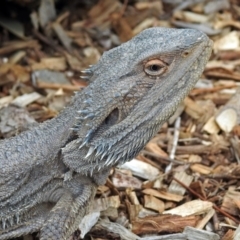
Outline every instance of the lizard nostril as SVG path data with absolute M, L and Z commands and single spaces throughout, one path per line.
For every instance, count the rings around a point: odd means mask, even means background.
M 182 55 L 183 57 L 187 57 L 190 53 L 189 51 L 184 51 Z

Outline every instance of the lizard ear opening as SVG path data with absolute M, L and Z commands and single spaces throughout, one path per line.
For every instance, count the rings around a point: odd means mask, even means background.
M 119 116 L 119 109 L 117 108 L 115 108 L 106 118 L 104 122 L 104 124 L 108 126 L 112 126 L 118 122 Z

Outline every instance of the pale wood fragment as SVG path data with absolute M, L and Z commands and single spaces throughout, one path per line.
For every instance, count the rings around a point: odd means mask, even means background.
M 215 53 L 221 50 L 231 50 L 239 48 L 240 44 L 239 36 L 239 32 L 235 31 L 232 31 L 230 32 L 222 37 L 222 38 L 216 40 L 214 43 L 213 49 Z
M 51 20 L 52 20 L 56 18 L 56 14 L 55 3 L 53 0 L 42 0 L 40 5 L 38 13 L 39 19 L 40 24 L 43 29 Z
M 83 240 L 84 237 L 97 222 L 100 216 L 100 212 L 93 212 L 89 214 L 84 216 L 80 224 L 79 225 L 79 229 L 81 229 L 81 235 L 80 235 Z
M 209 18 L 209 16 L 201 14 L 188 11 L 174 11 L 173 17 L 176 19 L 185 20 L 183 21 L 192 22 L 200 23 L 207 22 Z
M 163 212 L 165 207 L 164 202 L 158 199 L 153 196 L 149 195 L 144 195 L 144 207 L 157 211 L 160 213 L 162 213 Z
M 183 196 L 175 194 L 170 193 L 160 190 L 159 191 L 154 189 L 144 189 L 142 192 L 145 194 L 151 195 L 159 198 L 172 201 L 176 202 L 180 202 L 183 198 Z
M 147 209 L 145 208 L 140 205 L 135 205 L 137 206 L 141 206 L 141 208 L 138 213 L 137 217 L 139 218 L 143 218 L 151 216 L 156 216 L 160 214 L 155 211 L 151 211 L 153 210 Z M 132 219 L 134 220 L 137 218 Z
M 92 7 L 88 13 L 88 15 L 93 23 L 94 23 L 94 25 L 100 26 L 109 19 L 110 14 L 116 11 L 122 7 L 122 5 L 119 1 L 115 0 L 100 0 L 100 1 Z
M 192 154 L 189 156 L 188 162 L 191 163 L 200 163 L 202 161 L 202 157 L 198 155 Z
M 220 239 L 219 235 L 216 234 L 208 231 L 201 230 L 191 227 L 189 227 L 189 226 L 185 228 L 183 232 L 184 233 L 187 235 L 187 239 L 190 240 L 218 240 Z
M 178 234 L 167 234 L 167 235 L 165 234 L 160 236 L 160 235 L 154 236 L 150 235 L 152 236 L 148 236 L 137 239 L 140 240 L 187 240 L 187 236 L 185 234 L 181 233 L 176 233 Z
M 168 157 L 168 154 L 160 148 L 156 142 L 152 141 L 150 141 L 145 147 L 145 149 L 153 153 L 155 153 L 161 156 Z
M 164 174 L 163 174 L 159 176 L 151 183 L 153 183 L 152 188 L 159 189 L 164 187 L 163 181 L 164 179 Z M 145 188 L 147 188 L 146 186 Z
M 206 166 L 201 164 L 196 163 L 196 164 L 191 165 L 191 167 L 190 167 L 192 171 L 197 172 L 201 174 L 210 174 L 212 172 L 212 168 Z
M 67 66 L 66 61 L 64 57 L 52 57 L 50 58 L 41 58 L 41 60 L 40 62 L 36 62 L 31 65 L 32 70 L 48 69 L 51 70 L 58 71 L 62 71 L 66 70 Z
M 123 164 L 120 168 L 127 169 L 131 170 L 133 174 L 134 175 L 140 177 L 144 179 L 153 179 L 159 174 L 159 170 L 151 165 L 144 162 L 140 161 L 136 159 L 134 159 L 130 161 Z
M 177 207 L 163 212 L 163 214 L 174 214 L 182 216 L 197 215 L 203 214 L 207 212 L 211 209 L 212 209 L 213 205 L 211 202 L 199 200 L 192 200 L 194 201 L 187 202 Z
M 230 109 L 225 109 L 220 112 L 216 117 L 216 121 L 219 127 L 224 131 L 228 133 L 229 132 L 233 129 L 234 125 L 235 127 L 237 123 L 237 111 L 234 109 L 232 109 L 228 108 Z
M 201 130 L 205 131 L 210 134 L 216 134 L 220 131 L 220 127 L 219 126 L 216 122 L 214 117 L 212 116 L 206 123 L 203 127 L 203 129 Z
M 55 22 L 52 26 L 52 27 L 59 39 L 62 44 L 67 50 L 71 50 L 72 39 L 69 37 L 63 28 L 59 23 Z
M 235 126 L 238 124 L 240 124 L 240 110 L 239 112 L 240 106 L 240 88 L 238 88 L 236 92 L 232 97 L 224 106 L 220 108 L 216 114 L 215 118 L 217 123 L 222 130 L 226 132 L 230 132 L 233 128 Z
M 136 2 L 135 7 L 137 8 L 135 9 L 141 10 L 154 8 L 155 10 L 156 8 L 159 14 L 163 13 L 163 6 L 162 1 L 155 1 L 151 2 L 147 1 L 149 2 Z
M 187 96 L 184 100 L 185 108 L 185 112 L 189 115 L 194 119 L 199 119 L 204 113 L 203 107 L 202 109 L 198 104 L 188 97 Z
M 111 196 L 111 197 L 95 199 L 93 202 L 92 206 L 91 204 L 91 208 L 90 212 L 99 212 L 105 210 L 110 207 L 118 208 L 120 205 L 120 200 L 119 196 Z
M 15 64 L 21 61 L 26 55 L 26 51 L 18 51 L 15 53 L 10 57 L 8 62 L 12 64 Z
M 169 187 L 168 188 L 168 192 L 180 195 L 184 195 L 186 191 L 186 188 L 183 187 L 175 181 L 173 179 Z M 183 171 L 182 172 L 178 172 L 174 173 L 174 178 L 178 179 L 179 181 L 184 183 L 187 186 L 189 186 L 193 180 L 193 176 L 191 176 L 187 174 Z
M 131 191 L 131 192 L 128 193 L 129 198 L 132 204 L 137 205 L 141 204 L 140 203 L 137 197 L 136 192 Z
M 239 240 L 240 238 L 240 225 L 239 225 L 234 234 L 234 236 L 233 240 Z
M 119 214 L 118 213 L 118 209 L 113 207 L 110 207 L 105 210 L 101 211 L 101 217 L 108 217 L 112 220 L 116 220 L 117 219 Z
M 9 62 L 1 65 L 0 63 L 0 76 L 3 75 L 4 75 L 10 72 L 13 74 L 13 79 L 15 79 L 17 81 L 22 82 L 24 83 L 29 81 L 30 79 L 30 74 L 28 69 L 18 64 L 13 64 Z
M 126 240 L 135 240 L 139 239 L 139 237 L 126 228 L 120 224 L 111 222 L 108 219 L 104 218 L 106 219 L 102 219 L 97 223 L 96 228 L 101 227 L 99 228 L 103 228 L 110 232 L 115 233 L 119 235 L 120 235 L 121 239 Z
M 99 186 L 97 190 L 102 194 L 108 192 L 109 191 L 109 187 L 104 185 L 100 185 L 102 186 Z
M 198 223 L 196 227 L 198 229 L 203 229 L 204 227 L 209 221 L 213 216 L 215 214 L 215 210 L 214 209 L 210 209 L 207 213 Z
M 24 107 L 33 102 L 41 98 L 42 97 L 39 93 L 35 92 L 31 92 L 33 93 L 28 93 L 27 95 L 27 93 L 20 96 L 19 96 L 12 101 L 12 103 L 18 106 L 23 107 Z
M 224 235 L 221 240 L 233 240 L 231 239 L 235 240 L 237 240 L 235 239 L 234 238 L 234 233 L 235 233 L 232 229 L 228 229 L 226 233 Z M 238 239 L 240 239 L 240 235 L 239 235 L 237 239 Z
M 1 108 L 8 105 L 9 104 L 13 101 L 13 96 L 9 95 L 10 96 L 7 96 L 0 98 L 0 108 Z
M 153 17 L 154 18 L 148 18 L 143 21 L 133 29 L 133 35 L 136 35 L 145 29 L 150 27 L 154 25 L 154 24 L 157 20 L 157 19 Z
M 29 48 L 34 48 L 38 49 L 40 48 L 40 44 L 39 46 L 38 41 L 34 40 L 30 40 L 28 41 L 14 41 L 10 42 L 5 46 L 0 48 L 0 55 L 3 55 L 8 54 L 17 50 Z
M 126 200 L 125 203 L 127 208 L 128 216 L 129 216 L 128 218 L 130 222 L 136 219 L 137 218 L 138 218 L 140 212 L 142 211 L 143 207 L 142 205 L 138 204 L 139 205 L 134 205 L 130 203 L 130 202 Z

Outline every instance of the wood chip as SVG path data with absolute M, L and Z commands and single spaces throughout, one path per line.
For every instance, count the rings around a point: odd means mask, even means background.
M 70 51 L 71 50 L 71 46 L 72 40 L 67 34 L 63 28 L 59 23 L 55 22 L 52 26 L 52 27 L 54 30 L 59 39 L 65 48 Z
M 190 167 L 192 171 L 207 175 L 208 173 L 209 175 L 212 171 L 212 170 L 211 168 L 201 164 L 192 164 L 194 165 L 190 165 L 192 166 Z
M 186 188 L 183 187 L 175 181 L 173 180 L 168 188 L 168 192 L 180 195 L 184 195 L 186 191 Z M 182 172 L 178 172 L 174 173 L 174 178 L 178 179 L 179 181 L 184 183 L 187 186 L 189 186 L 193 180 L 193 176 L 191 176 L 187 174 L 183 171 Z
M 213 205 L 211 202 L 204 201 L 200 200 L 192 200 L 194 201 L 187 202 L 177 207 L 170 210 L 164 211 L 163 214 L 174 214 L 182 216 L 199 215 L 203 214 L 207 212 L 211 209 L 212 209 Z
M 151 195 L 156 197 L 159 198 L 172 201 L 177 202 L 179 202 L 183 200 L 183 196 L 179 195 L 166 192 L 162 191 L 163 190 L 148 189 L 144 189 L 142 192 L 145 194 Z
M 32 93 L 22 95 L 16 98 L 12 101 L 12 104 L 16 105 L 20 107 L 24 107 L 33 102 L 41 98 L 42 97 L 39 93 L 35 92 L 32 92 Z
M 101 198 L 94 200 L 94 201 L 91 207 L 91 212 L 99 212 L 105 210 L 110 207 L 118 208 L 120 205 L 120 200 L 119 196 L 110 196 L 112 197 L 105 198 Z
M 158 199 L 153 196 L 149 195 L 144 195 L 144 207 L 147 208 L 157 211 L 160 213 L 162 213 L 164 211 L 165 207 L 164 202 Z
M 132 231 L 136 234 L 147 234 L 160 233 L 162 232 L 167 233 L 171 233 L 182 232 L 185 227 L 188 226 L 195 226 L 199 218 L 195 216 L 181 217 L 182 216 L 170 215 L 160 215 L 158 216 L 146 217 L 142 219 L 138 219 L 132 222 Z
M 42 58 L 40 62 L 34 63 L 31 66 L 32 70 L 34 71 L 36 70 L 47 69 L 55 71 L 62 71 L 66 70 L 67 66 L 65 58 L 61 57 L 57 58 Z
M 229 50 L 236 49 L 240 47 L 239 33 L 236 31 L 232 31 L 223 37 L 219 39 L 214 42 L 214 47 L 213 45 L 214 52 L 215 52 L 223 50 Z
M 214 209 L 210 209 L 207 213 L 203 218 L 204 219 L 201 219 L 198 223 L 196 227 L 198 229 L 203 229 L 205 225 L 206 225 L 216 212 L 215 211 Z
M 112 177 L 112 181 L 113 185 L 117 188 L 126 188 L 141 189 L 142 183 L 140 180 L 135 177 L 129 176 L 128 176 L 125 174 L 121 173 L 121 172 L 116 170 L 113 175 Z
M 184 232 L 187 236 L 187 239 L 192 240 L 218 240 L 220 239 L 219 235 L 216 234 L 211 232 L 202 230 L 196 229 L 192 227 L 189 226 L 185 228 L 183 234 Z
M 133 174 L 134 175 L 140 177 L 144 179 L 152 179 L 156 177 L 159 173 L 159 170 L 151 165 L 144 162 L 140 161 L 136 159 L 134 159 L 121 165 L 121 168 L 131 170 Z

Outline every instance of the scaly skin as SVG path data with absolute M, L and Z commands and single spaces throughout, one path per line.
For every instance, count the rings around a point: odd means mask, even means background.
M 85 72 L 90 82 L 89 86 L 74 96 L 69 106 L 62 111 L 59 116 L 13 138 L 0 142 L 0 240 L 12 238 L 40 230 L 40 240 L 48 240 L 67 239 L 77 227 L 81 219 L 86 213 L 95 193 L 97 186 L 105 182 L 110 169 L 118 164 L 132 159 L 156 133 L 160 127 L 175 111 L 178 105 L 193 87 L 200 76 L 211 53 L 212 43 L 206 35 L 196 30 L 184 29 L 180 30 L 163 28 L 153 28 L 144 31 L 130 41 L 114 49 L 104 53 L 100 61 Z

